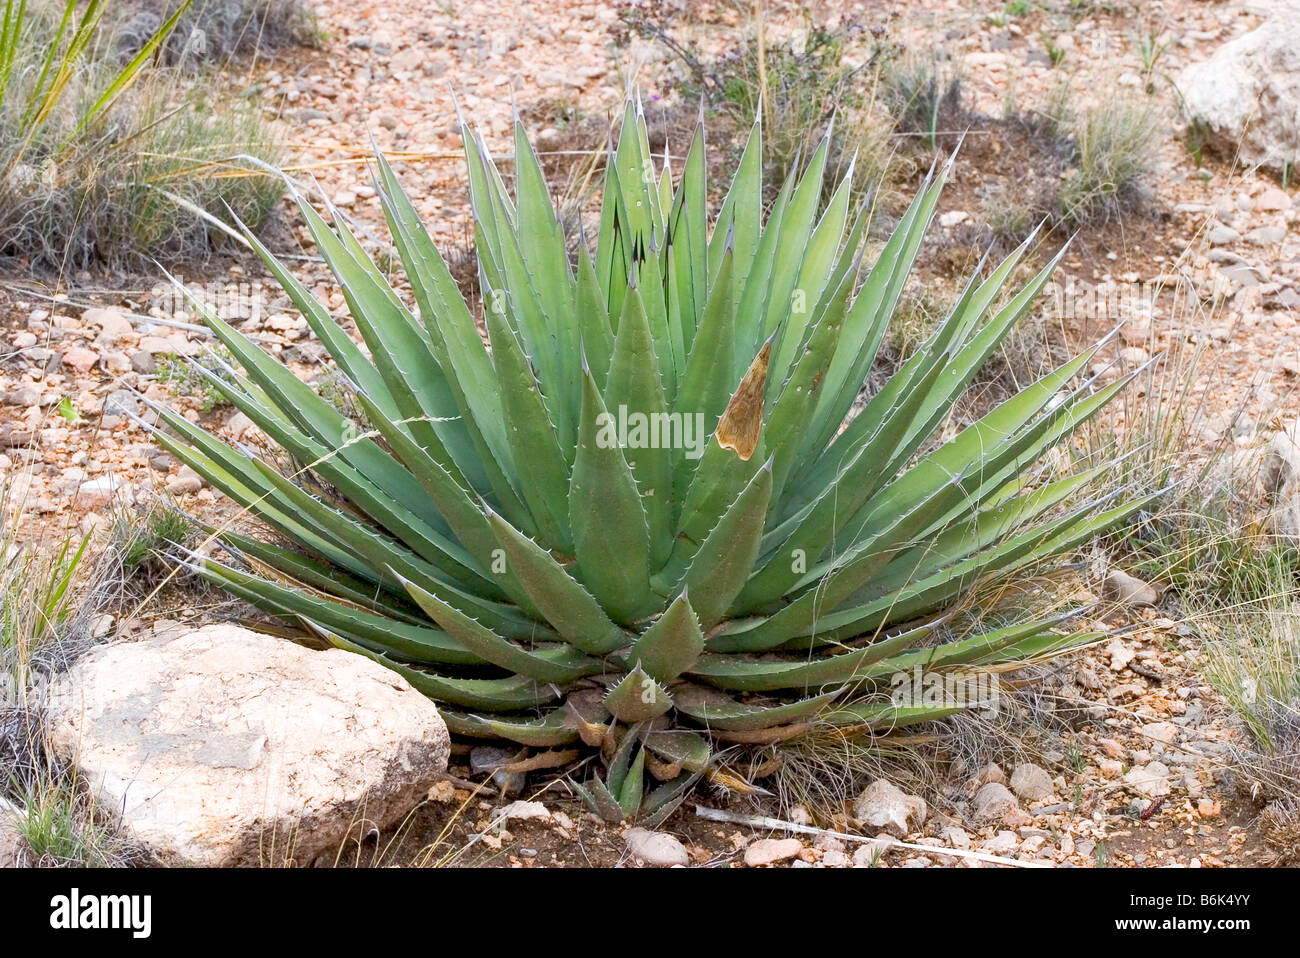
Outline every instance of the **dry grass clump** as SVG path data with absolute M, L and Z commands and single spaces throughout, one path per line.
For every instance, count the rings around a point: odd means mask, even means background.
M 197 84 L 174 69 L 150 65 L 150 56 L 168 36 L 169 20 L 125 67 L 103 18 L 103 4 L 92 4 L 64 21 L 50 5 L 43 2 L 7 14 L 0 69 L 0 256 L 37 268 L 64 272 L 97 264 L 120 268 L 158 259 L 169 261 L 206 257 L 221 234 L 192 210 L 196 207 L 224 214 L 228 208 L 255 229 L 263 223 L 281 192 L 279 179 L 266 175 L 258 164 L 277 162 L 281 155 L 280 140 L 251 100 L 222 98 L 219 83 Z
M 1160 130 L 1153 108 L 1146 102 L 1110 98 L 1077 115 L 1062 87 L 1040 109 L 1025 113 L 1010 111 L 1002 122 L 1025 136 L 1039 154 L 1025 175 L 993 192 L 983 202 L 983 217 L 996 240 L 1015 244 L 1040 222 L 1062 231 L 1103 225 L 1133 213 L 1147 202 L 1150 178 L 1157 164 Z
M 764 183 L 771 200 L 787 177 L 808 159 L 828 130 L 834 130 L 827 159 L 825 191 L 827 198 L 844 177 L 851 174 L 851 204 L 855 206 L 909 171 L 911 166 L 897 155 L 890 122 L 879 97 L 880 66 L 890 51 L 872 40 L 864 23 L 849 15 L 830 25 L 804 12 L 804 23 L 792 33 L 778 34 L 770 25 L 763 5 L 742 6 L 741 39 L 716 56 L 701 55 L 687 33 L 694 20 L 690 6 L 665 0 L 643 0 L 622 5 L 615 41 L 623 44 L 632 35 L 657 42 L 676 68 L 669 88 L 679 114 L 693 123 L 698 103 L 711 113 L 709 129 L 730 132 L 731 152 L 738 154 L 755 119 L 762 113 L 765 166 Z
M 325 38 L 313 8 L 307 0 L 193 0 L 162 47 L 161 56 L 166 64 L 196 69 L 205 65 L 217 65 L 243 55 L 263 55 L 297 45 L 316 46 Z M 183 4 L 183 0 L 137 0 L 112 11 L 111 25 L 119 48 L 125 56 L 134 55 Z

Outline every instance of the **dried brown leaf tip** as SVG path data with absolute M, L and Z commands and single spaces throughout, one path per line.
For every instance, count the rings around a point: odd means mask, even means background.
M 764 345 L 750 366 L 724 412 L 715 432 L 715 436 L 720 446 L 735 452 L 741 460 L 748 461 L 757 445 L 762 425 L 764 391 L 771 349 L 771 339 Z

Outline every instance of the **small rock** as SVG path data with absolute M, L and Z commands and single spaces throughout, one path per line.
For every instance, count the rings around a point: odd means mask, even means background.
M 120 389 L 114 391 L 107 396 L 104 402 L 103 411 L 104 415 L 138 415 L 141 407 L 140 399 L 136 393 L 127 389 Z
M 1016 851 L 1020 845 L 1020 840 L 1014 831 L 1002 830 L 995 836 L 982 843 L 982 850 L 994 855 L 1006 855 Z
M 1269 495 L 1277 497 L 1300 476 L 1300 423 L 1292 422 L 1272 436 L 1265 451 L 1260 468 L 1260 481 L 1264 489 Z
M 96 509 L 112 502 L 117 496 L 124 484 L 114 476 L 102 476 L 97 478 L 85 481 L 78 486 L 77 495 L 80 506 L 91 509 Z
M 953 228 L 965 222 L 970 218 L 967 212 L 959 210 L 944 212 L 938 217 L 941 228 Z
M 81 318 L 85 324 L 99 328 L 101 332 L 99 338 L 102 342 L 111 344 L 120 343 L 129 338 L 135 333 L 130 321 L 117 310 L 109 308 L 93 308 L 84 311 Z
M 502 821 L 521 820 L 549 822 L 552 818 L 551 812 L 540 802 L 517 800 L 505 808 L 501 813 Z
M 881 858 L 894 840 L 887 835 L 882 838 L 874 841 L 864 842 L 854 849 L 852 859 L 854 867 L 874 867 L 879 864 Z
M 1119 639 L 1114 639 L 1107 648 L 1110 658 L 1110 668 L 1116 672 L 1122 671 L 1136 656 L 1136 650 Z
M 203 486 L 203 478 L 189 466 L 182 466 L 177 475 L 166 483 L 166 489 L 169 494 L 176 496 L 192 494 L 198 492 Z
M 949 846 L 958 849 L 969 849 L 972 843 L 971 836 L 964 829 L 954 826 L 950 826 L 943 829 L 939 837 Z
M 1255 245 L 1263 247 L 1273 246 L 1281 243 L 1285 239 L 1286 229 L 1280 226 L 1263 226 L 1250 230 L 1247 234 L 1247 239 Z
M 1155 799 L 1167 795 L 1171 789 L 1168 767 L 1161 762 L 1153 761 L 1148 764 L 1131 769 L 1124 777 L 1125 784 L 1136 793 L 1149 799 Z
M 1004 771 L 995 763 L 991 763 L 983 768 L 976 779 L 978 785 L 984 785 L 990 783 L 1005 783 L 1006 779 Z
M 132 370 L 142 375 L 153 375 L 156 371 L 156 362 L 152 353 L 144 350 L 136 350 L 129 354 L 129 360 Z
M 1146 723 L 1142 728 L 1142 734 L 1149 739 L 1166 745 L 1171 744 L 1178 736 L 1178 727 L 1169 722 Z
M 0 403 L 7 405 L 23 407 L 37 406 L 41 397 L 41 391 L 38 387 L 31 385 L 23 385 L 0 395 Z
M 1207 237 L 1210 244 L 1217 246 L 1234 244 L 1241 240 L 1241 235 L 1238 231 L 1227 225 L 1219 225 L 1210 230 Z
M 844 868 L 853 866 L 853 860 L 848 854 L 843 851 L 833 849 L 824 852 L 822 858 L 822 866 L 830 868 Z
M 856 799 L 853 816 L 874 830 L 882 830 L 901 838 L 924 825 L 928 807 L 923 799 L 903 792 L 885 779 L 877 779 Z
M 63 362 L 78 372 L 84 374 L 88 372 L 99 360 L 99 354 L 89 349 L 79 346 L 74 346 L 63 355 Z
M 642 828 L 631 828 L 625 836 L 626 846 L 631 856 L 640 863 L 655 867 L 688 866 L 691 862 L 685 846 L 675 837 L 666 833 L 650 831 Z
M 796 857 L 804 847 L 798 838 L 786 839 L 761 839 L 754 842 L 745 849 L 744 862 L 748 867 L 757 867 L 779 863 Z
M 1031 763 L 1022 763 L 1014 769 L 1011 779 L 1011 788 L 1021 800 L 1032 802 L 1048 798 L 1054 793 L 1054 786 L 1050 775 L 1043 768 Z
M 1256 200 L 1256 208 L 1261 211 L 1270 212 L 1282 212 L 1292 208 L 1293 201 L 1287 192 L 1277 187 L 1271 187 L 1264 190 Z
M 976 820 L 985 823 L 1001 820 L 1009 813 L 1019 811 L 1019 805 L 1015 796 L 1006 786 L 996 782 L 991 782 L 981 787 L 973 799 L 973 807 Z
M 1114 738 L 1103 738 L 1098 741 L 1106 755 L 1114 759 L 1122 759 L 1126 754 L 1126 749 L 1124 745 Z
M 1111 569 L 1106 574 L 1102 588 L 1103 596 L 1116 603 L 1146 606 L 1154 605 L 1159 597 L 1156 590 L 1147 583 L 1118 569 Z

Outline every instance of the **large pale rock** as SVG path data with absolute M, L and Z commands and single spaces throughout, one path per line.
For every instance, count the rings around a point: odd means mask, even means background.
M 1200 123 L 1222 148 L 1234 150 L 1245 164 L 1265 166 L 1280 172 L 1300 161 L 1300 38 L 1300 0 L 1286 0 L 1273 6 L 1270 17 L 1257 29 L 1223 45 L 1207 61 L 1187 67 L 1177 80 L 1187 117 Z
M 164 862 L 203 865 L 309 864 L 319 855 L 331 856 L 349 834 L 391 825 L 407 815 L 445 771 L 449 750 L 448 732 L 434 705 L 399 676 L 364 657 L 340 650 L 318 651 L 230 625 L 215 625 L 179 635 L 171 633 L 140 642 L 105 645 L 88 653 L 52 686 L 49 702 L 51 747 L 58 757 L 75 765 L 103 808 L 117 810 L 125 830 Z
M 0 868 L 9 868 L 22 867 L 26 862 L 27 843 L 18 828 L 15 813 L 0 808 Z
M 1259 480 L 1267 494 L 1274 497 L 1282 495 L 1292 487 L 1300 473 L 1300 423 L 1292 422 L 1271 437 L 1265 450 L 1259 469 Z
M 853 816 L 874 831 L 885 831 L 901 839 L 924 824 L 927 814 L 927 803 L 917 796 L 907 794 L 884 778 L 876 780 L 856 799 Z
M 1264 452 L 1259 471 L 1260 482 L 1269 500 L 1269 508 L 1265 521 L 1266 528 L 1273 534 L 1293 542 L 1300 542 L 1300 423 L 1292 422 L 1271 438 Z

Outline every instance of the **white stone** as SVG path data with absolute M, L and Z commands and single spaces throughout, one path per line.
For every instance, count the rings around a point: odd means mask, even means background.
M 1161 762 L 1156 761 L 1131 769 L 1124 777 L 1125 784 L 1138 794 L 1150 799 L 1155 799 L 1167 795 L 1171 789 L 1168 767 Z
M 14 868 L 24 866 L 27 862 L 27 844 L 16 824 L 16 813 L 5 811 L 0 811 L 0 868 Z
M 1279 4 L 1270 18 L 1258 28 L 1221 46 L 1207 61 L 1187 67 L 1176 81 L 1187 117 L 1200 122 L 1222 147 L 1233 150 L 1246 165 L 1260 165 L 1281 171 L 1300 162 L 1300 42 L 1300 3 Z
M 881 830 L 901 838 L 924 825 L 927 814 L 927 806 L 923 799 L 906 793 L 883 778 L 876 780 L 862 792 L 855 802 L 854 817 L 873 830 Z
M 1156 589 L 1144 581 L 1117 569 L 1111 569 L 1106 574 L 1101 591 L 1107 599 L 1120 604 L 1141 605 L 1154 605 L 1159 597 Z
M 501 815 L 503 821 L 518 820 L 525 820 L 549 822 L 553 819 L 551 813 L 542 803 L 522 800 L 516 800 L 504 809 Z
M 643 828 L 633 828 L 628 831 L 625 837 L 626 846 L 631 856 L 642 864 L 659 867 L 686 866 L 690 863 L 689 855 L 681 842 L 675 837 L 666 833 L 650 831 Z
M 448 732 L 434 705 L 397 674 L 364 657 L 341 650 L 313 651 L 292 642 L 229 625 L 213 625 L 189 632 L 101 646 L 87 653 L 51 687 L 49 746 L 58 759 L 73 764 L 101 808 L 115 810 L 125 831 L 164 863 L 208 866 L 309 864 L 318 856 L 332 857 L 347 837 L 396 824 L 415 807 L 445 770 L 449 749 Z

